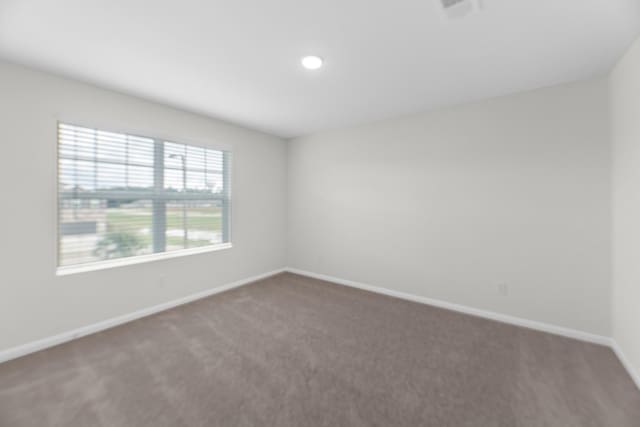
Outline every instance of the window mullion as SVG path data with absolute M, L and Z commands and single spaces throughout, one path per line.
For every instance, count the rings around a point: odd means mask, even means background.
M 230 229 L 231 225 L 230 216 L 231 213 L 230 206 L 230 152 L 222 152 L 223 160 L 223 187 L 222 210 L 222 242 L 226 243 L 230 241 Z
M 165 252 L 166 248 L 166 201 L 160 196 L 164 189 L 164 142 L 156 140 L 154 142 L 154 197 L 152 201 L 153 207 L 153 228 L 152 232 L 153 248 L 153 253 Z
M 125 263 L 142 262 L 147 259 L 161 259 L 169 251 L 175 256 L 209 246 L 223 248 L 231 248 L 231 152 L 181 144 L 149 137 L 140 137 L 58 123 L 58 268 L 67 275 L 76 267 L 106 265 L 121 258 L 140 258 Z M 183 233 L 180 237 L 180 215 L 182 219 Z M 184 240 L 181 250 L 179 240 Z M 174 205 L 183 209 L 173 209 Z

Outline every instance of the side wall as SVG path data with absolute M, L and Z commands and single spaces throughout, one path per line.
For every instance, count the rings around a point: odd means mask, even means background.
M 208 289 L 285 267 L 286 143 L 277 138 L 153 103 L 5 63 L 0 62 L 0 139 L 2 147 L 0 182 L 6 193 L 0 211 L 0 259 L 3 263 L 0 284 L 0 351 L 5 349 L 176 299 Z M 119 130 L 128 130 L 161 137 L 172 137 L 179 141 L 230 145 L 233 150 L 233 199 L 232 230 L 233 248 L 221 251 L 61 277 L 55 275 L 55 235 L 56 123 L 58 119 Z
M 610 194 L 610 148 L 606 80 L 596 79 L 467 105 L 294 139 L 289 143 L 288 258 L 289 267 L 532 320 L 606 336 L 611 335 Z
M 640 382 L 640 38 L 615 68 L 610 77 L 611 108 L 613 143 L 613 312 L 613 337 L 635 371 L 636 380 Z

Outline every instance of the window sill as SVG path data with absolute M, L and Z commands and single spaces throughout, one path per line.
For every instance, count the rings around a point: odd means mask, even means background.
M 96 262 L 79 265 L 58 267 L 56 270 L 56 276 L 62 276 L 107 269 L 150 262 L 155 261 L 211 252 L 232 248 L 232 243 L 223 243 L 217 245 L 167 252 L 137 256 L 119 259 Z

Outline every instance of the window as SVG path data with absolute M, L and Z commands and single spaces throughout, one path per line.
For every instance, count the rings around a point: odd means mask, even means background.
M 75 270 L 79 267 L 90 268 L 122 263 L 123 259 L 140 260 L 157 258 L 159 254 L 185 254 L 229 246 L 230 212 L 230 152 L 210 149 L 150 138 L 110 132 L 60 123 L 58 127 L 58 271 Z

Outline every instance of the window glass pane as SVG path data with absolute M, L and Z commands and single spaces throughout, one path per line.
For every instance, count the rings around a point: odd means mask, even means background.
M 60 159 L 59 164 L 59 183 L 61 191 L 89 191 L 95 189 L 95 164 L 92 162 L 64 159 Z
M 85 191 L 94 190 L 95 188 L 94 184 L 96 179 L 95 175 L 96 171 L 95 167 L 95 163 L 87 161 L 81 161 L 79 160 L 74 162 L 74 180 L 75 186 L 77 190 Z
M 126 136 L 124 135 L 98 131 L 97 155 L 97 160 L 102 161 L 108 161 L 122 163 L 126 163 Z
M 146 189 L 148 190 L 153 189 L 153 167 L 135 166 L 128 166 L 127 175 L 127 187 L 130 189 Z
M 185 159 L 186 153 L 186 147 L 182 144 L 177 144 L 169 142 L 165 142 L 164 145 L 165 160 L 164 162 L 165 168 L 183 169 L 183 159 Z
M 121 164 L 101 163 L 97 163 L 97 187 L 100 189 L 121 189 L 126 187 L 126 166 Z
M 182 191 L 184 186 L 183 183 L 183 171 L 179 170 L 169 169 L 165 169 L 164 174 L 164 189 L 171 189 L 177 191 Z
M 221 193 L 223 190 L 223 175 L 220 173 L 216 173 L 207 171 L 206 176 L 206 182 L 205 182 L 207 189 L 213 193 Z
M 196 247 L 223 243 L 222 222 L 222 211 L 220 201 L 199 201 L 195 202 L 188 202 L 186 207 L 187 213 L 187 221 L 188 239 L 189 247 Z
M 70 191 L 74 189 L 75 183 L 75 161 L 66 159 L 60 159 L 58 166 L 58 177 L 59 191 Z
M 59 124 L 58 165 L 59 237 L 59 266 L 66 266 L 134 256 L 220 244 L 228 238 L 228 209 L 222 208 L 230 203 L 223 181 L 224 153 L 217 150 L 64 124 Z
M 187 245 L 185 245 L 185 239 L 184 202 L 178 201 L 168 202 L 166 208 L 166 250 L 169 251 L 184 249 Z
M 167 229 L 166 233 L 167 251 L 177 250 L 223 243 L 222 222 L 222 204 L 218 201 L 175 201 L 167 204 Z
M 75 200 L 61 200 L 59 212 L 59 265 L 64 266 L 145 254 L 151 252 L 151 200 L 134 200 L 126 203 L 112 200 L 86 199 Z
M 200 171 L 195 171 L 187 170 L 187 190 L 203 191 L 207 191 L 206 180 L 206 173 L 204 170 Z
M 128 162 L 131 164 L 153 166 L 154 144 L 153 140 L 144 138 L 134 137 L 129 137 L 128 147 Z
M 186 165 L 187 169 L 198 170 L 205 170 L 205 149 L 200 147 L 187 146 L 187 158 Z
M 86 131 L 69 128 L 61 128 L 59 132 L 60 150 L 60 156 L 70 158 L 93 158 L 96 151 L 96 132 L 88 130 Z
M 221 172 L 223 167 L 223 152 L 211 150 L 207 150 L 206 157 L 206 167 L 207 171 Z

